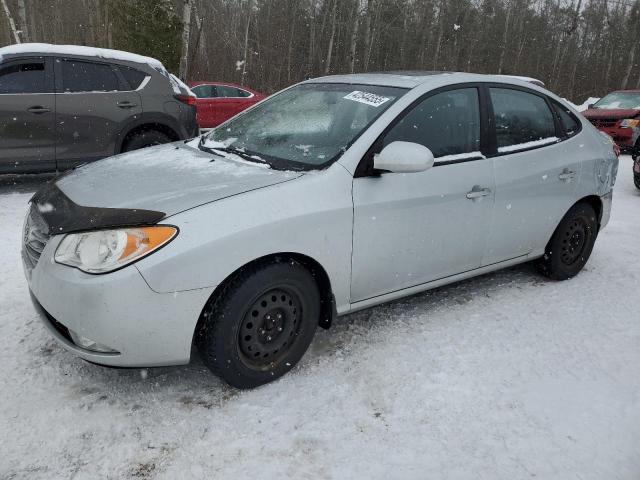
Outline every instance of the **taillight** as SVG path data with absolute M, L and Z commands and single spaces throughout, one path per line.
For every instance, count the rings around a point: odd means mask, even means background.
M 188 105 L 192 106 L 196 106 L 196 96 L 190 95 L 175 95 L 175 98 L 181 102 Z

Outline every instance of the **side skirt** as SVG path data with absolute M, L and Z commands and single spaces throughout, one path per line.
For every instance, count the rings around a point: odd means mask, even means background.
M 544 251 L 540 252 L 534 252 L 505 261 L 485 266 L 472 270 L 435 280 L 430 282 L 399 290 L 357 302 L 351 304 L 350 310 L 345 312 L 339 312 L 339 315 L 347 314 L 405 297 L 445 285 L 468 279 L 477 276 L 488 273 L 533 260 L 542 256 Z

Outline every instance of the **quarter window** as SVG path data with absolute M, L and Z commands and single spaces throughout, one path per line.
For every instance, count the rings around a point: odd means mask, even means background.
M 135 90 L 139 88 L 143 81 L 147 76 L 146 74 L 138 70 L 131 67 L 120 65 L 122 66 L 118 66 L 120 71 L 129 85 L 131 90 Z
M 491 88 L 490 90 L 494 113 L 498 152 L 503 153 L 545 145 L 557 141 L 555 126 L 553 115 L 544 98 L 533 94 L 513 89 Z
M 62 84 L 64 92 L 96 92 L 115 91 L 119 90 L 119 85 L 118 78 L 110 65 L 82 61 L 70 60 L 61 60 L 62 72 Z
M 566 108 L 555 102 L 553 102 L 554 109 L 555 109 L 560 120 L 561 125 L 565 133 L 568 137 L 572 136 L 577 133 L 580 129 L 580 123 L 578 119 Z
M 385 136 L 383 142 L 383 147 L 395 141 L 404 141 L 417 143 L 425 146 L 431 150 L 435 158 L 445 162 L 448 156 L 480 157 L 480 122 L 478 92 L 476 88 L 466 88 L 442 92 L 428 98 L 421 102 L 399 121 Z
M 16 61 L 0 66 L 0 94 L 46 93 L 50 91 L 47 84 L 46 78 L 44 61 L 30 60 L 28 61 Z

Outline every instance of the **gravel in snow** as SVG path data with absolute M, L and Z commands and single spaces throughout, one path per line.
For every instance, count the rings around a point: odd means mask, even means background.
M 529 264 L 452 285 L 339 319 L 329 332 L 320 330 L 300 366 L 281 380 L 252 391 L 238 392 L 223 385 L 196 359 L 187 367 L 119 370 L 87 364 L 56 345 L 34 314 L 23 277 L 19 253 L 20 231 L 29 193 L 0 194 L 0 405 L 0 479 L 238 478 L 531 479 L 640 479 L 640 248 L 640 193 L 632 186 L 630 158 L 622 160 L 611 223 L 599 238 L 587 268 L 575 279 L 561 283 L 544 280 Z

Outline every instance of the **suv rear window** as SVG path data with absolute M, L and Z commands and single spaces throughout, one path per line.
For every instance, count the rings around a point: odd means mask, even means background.
M 44 61 L 40 60 L 19 60 L 0 66 L 0 94 L 48 93 L 51 90 L 47 86 L 45 71 Z
M 146 74 L 138 70 L 131 67 L 125 66 L 118 66 L 120 71 L 129 85 L 130 90 L 135 90 L 139 88 L 143 81 L 147 76 Z
M 90 62 L 67 59 L 61 60 L 62 74 L 62 88 L 64 92 L 94 92 L 115 91 L 119 90 L 119 84 L 118 77 L 110 65 Z

